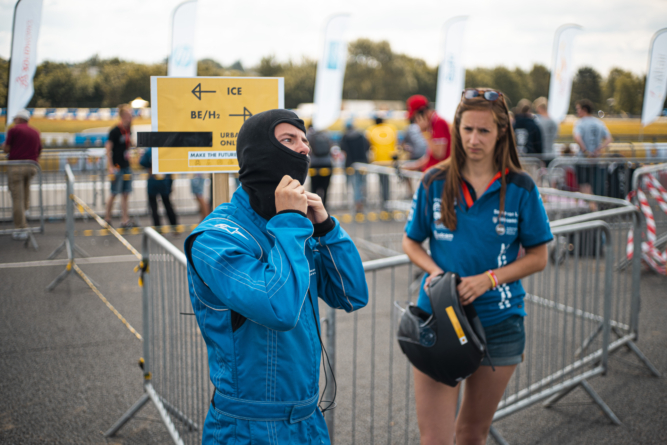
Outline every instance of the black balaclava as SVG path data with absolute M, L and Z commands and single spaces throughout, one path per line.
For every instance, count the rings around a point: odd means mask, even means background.
M 240 130 L 237 140 L 237 156 L 239 164 L 239 179 L 243 188 L 249 196 L 250 204 L 254 211 L 267 220 L 276 215 L 275 198 L 275 191 L 283 176 L 288 175 L 297 180 L 303 185 L 307 177 L 310 160 L 309 156 L 298 153 L 281 144 L 276 138 L 274 132 L 277 125 L 281 123 L 288 123 L 306 133 L 304 122 L 293 112 L 282 109 L 275 109 L 256 114 L 246 120 Z

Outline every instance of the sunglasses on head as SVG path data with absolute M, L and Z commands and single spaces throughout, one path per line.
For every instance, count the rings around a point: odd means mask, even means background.
M 462 99 L 472 99 L 478 97 L 482 97 L 486 100 L 492 102 L 498 100 L 504 94 L 500 92 L 493 90 L 483 90 L 471 88 L 465 89 L 462 93 Z

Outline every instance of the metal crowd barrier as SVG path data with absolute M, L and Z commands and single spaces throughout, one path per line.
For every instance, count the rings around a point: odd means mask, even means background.
M 553 155 L 527 155 L 523 154 L 525 155 L 520 156 L 520 160 L 522 167 L 531 177 L 537 184 L 540 177 L 543 176 L 546 169 L 547 164 L 553 157 Z
M 320 176 L 331 176 L 330 183 L 327 194 L 327 208 L 332 211 L 347 211 L 351 212 L 354 207 L 353 185 L 347 180 L 357 172 L 363 176 L 365 203 L 364 209 L 368 211 L 393 210 L 405 208 L 405 202 L 409 201 L 421 177 L 421 173 L 390 167 L 372 164 L 355 163 L 352 167 L 314 168 L 309 169 L 309 177 Z M 311 187 L 308 182 L 305 187 Z
M 555 158 L 551 161 L 545 174 L 536 179 L 538 184 L 569 191 L 579 191 L 582 184 L 590 184 L 593 194 L 624 199 L 630 191 L 633 172 L 639 167 L 660 162 L 667 162 L 667 158 L 627 158 L 619 156 L 612 157 L 585 158 L 573 156 L 564 156 Z
M 600 242 L 600 246 L 590 245 L 579 252 L 580 256 L 591 256 L 593 249 L 600 249 L 601 255 L 614 257 L 613 269 L 613 288 L 611 314 L 611 330 L 613 341 L 610 346 L 610 352 L 614 352 L 624 346 L 628 347 L 643 363 L 654 376 L 660 377 L 660 373 L 636 345 L 639 335 L 639 314 L 641 307 L 640 289 L 641 271 L 641 233 L 644 225 L 641 213 L 633 206 L 626 202 L 626 206 L 611 208 L 552 222 L 551 227 L 561 227 L 576 224 L 587 224 L 597 220 L 606 222 L 610 230 Z M 562 262 L 575 253 L 570 241 L 559 237 L 557 241 L 566 249 L 551 247 L 551 262 Z M 633 242 L 629 245 L 627 233 L 633 233 Z M 592 337 L 600 334 L 599 329 Z
M 142 287 L 142 319 L 143 357 L 140 363 L 143 369 L 145 394 L 104 434 L 110 438 L 149 401 L 155 405 L 175 444 L 201 444 L 202 429 L 213 391 L 209 378 L 206 346 L 193 313 L 188 291 L 186 257 L 179 249 L 151 228 L 144 230 L 142 245 L 141 279 Z
M 67 183 L 66 167 L 69 166 L 76 183 L 76 193 L 81 196 L 95 207 L 103 206 L 105 200 L 104 175 L 104 156 L 92 154 L 85 151 L 65 151 L 59 152 L 43 151 L 38 161 L 43 171 L 44 215 L 49 220 L 66 219 L 67 200 L 66 181 Z
M 524 280 L 527 330 L 526 360 L 517 368 L 496 414 L 497 420 L 538 402 L 555 403 L 575 387 L 581 386 L 613 422 L 619 421 L 589 384 L 588 379 L 606 372 L 610 353 L 624 346 L 632 349 L 654 375 L 660 374 L 637 347 L 639 320 L 640 236 L 642 217 L 635 207 L 623 200 L 542 188 L 541 193 L 551 217 L 555 240 L 550 246 L 550 262 L 544 271 Z M 417 443 L 419 435 L 411 389 L 411 367 L 401 352 L 395 338 L 397 322 L 394 301 L 414 298 L 418 289 L 421 271 L 412 265 L 405 254 L 364 262 L 370 293 L 369 306 L 352 314 L 339 313 L 323 307 L 322 326 L 328 353 L 338 383 L 337 410 L 327 412 L 325 417 L 336 443 Z M 213 388 L 209 382 L 206 348 L 192 313 L 188 292 L 185 255 L 151 228 L 144 232 L 142 271 L 143 289 L 144 385 L 146 393 L 106 434 L 111 437 L 149 400 L 155 404 L 175 443 L 198 443 Z M 367 241 L 379 226 L 387 225 L 402 235 L 403 220 L 367 220 L 381 224 L 349 223 L 367 232 L 357 232 L 356 242 Z M 627 233 L 635 233 L 632 260 L 628 260 Z M 397 250 L 376 248 L 376 256 L 386 256 Z
M 638 320 L 638 266 L 619 268 L 614 247 L 614 231 L 627 232 L 627 225 L 637 224 L 636 210 L 627 205 L 555 222 L 551 227 L 555 238 L 551 252 L 563 252 L 552 259 L 544 271 L 524 280 L 527 333 L 526 358 L 515 372 L 496 414 L 496 421 L 542 400 L 552 404 L 580 385 L 614 423 L 619 420 L 588 383 L 591 378 L 606 372 L 608 353 L 625 345 L 634 350 Z M 323 306 L 323 334 L 337 383 L 337 409 L 325 413 L 331 436 L 338 443 L 418 443 L 419 434 L 414 409 L 411 369 L 395 339 L 397 319 L 394 303 L 405 299 L 414 300 L 417 290 L 413 284 L 420 272 L 405 255 L 364 262 L 370 294 L 369 306 L 352 314 L 339 313 Z M 105 434 L 111 437 L 149 401 L 155 404 L 175 443 L 198 443 L 213 389 L 209 380 L 206 347 L 192 312 L 188 291 L 185 255 L 150 227 L 144 231 L 142 262 L 144 356 L 142 361 L 145 393 Z M 611 222 L 593 219 L 598 216 Z
M 641 246 L 628 245 L 628 232 L 632 232 L 634 240 L 641 239 L 643 219 L 641 213 L 626 200 L 540 187 L 540 192 L 553 227 L 571 224 L 584 223 L 595 220 L 604 220 L 609 226 L 610 234 L 605 236 L 601 247 L 603 256 L 607 252 L 615 257 L 614 291 L 615 297 L 612 309 L 613 331 L 614 339 L 622 339 L 621 344 L 614 344 L 613 351 L 624 344 L 631 349 L 655 376 L 660 374 L 635 344 L 638 338 L 639 308 L 639 286 L 641 266 L 639 262 L 631 259 L 639 256 L 627 255 Z M 390 257 L 402 253 L 401 246 L 407 212 L 393 211 L 352 215 L 348 214 L 337 215 L 343 226 L 353 238 L 357 246 L 367 260 Z M 574 248 L 570 239 L 561 237 L 550 249 L 552 261 L 563 261 L 574 254 Z M 389 175 L 395 175 L 395 170 L 385 167 L 371 166 L 374 171 Z M 651 202 L 655 208 L 656 220 L 666 215 L 655 200 Z M 658 172 L 666 170 L 664 165 L 652 167 L 651 171 Z M 667 235 L 663 234 L 659 241 L 662 248 L 667 242 Z M 590 248 L 578 253 L 589 257 L 592 253 Z M 667 225 L 667 220 L 662 229 Z
M 110 182 L 113 178 L 108 173 L 106 165 L 106 155 L 101 148 L 92 150 L 50 151 L 43 151 L 38 161 L 41 168 L 41 184 L 40 192 L 43 196 L 42 204 L 38 205 L 36 200 L 31 200 L 29 220 L 35 220 L 37 215 L 49 220 L 61 220 L 66 218 L 66 185 L 65 167 L 69 165 L 76 180 L 76 194 L 84 200 L 99 214 L 105 215 L 105 204 L 110 192 Z M 191 192 L 189 175 L 174 175 L 171 201 L 177 214 L 196 214 L 199 206 Z M 129 201 L 129 213 L 133 216 L 144 216 L 150 214 L 146 190 L 146 180 L 148 175 L 140 170 L 132 171 L 133 189 Z M 12 217 L 11 201 L 6 184 L 0 184 L 0 221 L 11 221 Z M 119 202 L 115 202 L 113 216 L 120 216 Z M 204 186 L 204 193 L 206 200 L 210 195 L 210 187 Z M 1 161 L 0 166 L 7 161 Z
M 39 226 L 29 226 L 29 236 L 25 243 L 31 242 L 36 251 L 37 245 L 32 233 L 44 233 L 44 211 L 43 188 L 43 172 L 38 163 L 28 160 L 2 160 L 0 163 L 0 189 L 0 221 L 10 221 L 13 225 L 13 202 L 9 188 L 8 175 L 8 169 L 12 166 L 26 165 L 35 166 L 37 170 L 37 181 L 32 180 L 30 186 L 30 207 L 27 212 L 25 220 L 32 221 L 38 217 Z M 9 229 L 0 229 L 0 235 L 11 234 L 21 230 L 11 228 Z
M 574 253 L 560 262 L 551 262 L 544 271 L 524 281 L 527 294 L 525 301 L 528 316 L 526 320 L 527 341 L 525 361 L 518 368 L 509 384 L 495 418 L 497 420 L 545 399 L 553 403 L 577 386 L 582 386 L 612 421 L 618 424 L 618 419 L 591 387 L 587 380 L 606 372 L 610 342 L 611 316 L 614 306 L 613 253 L 601 251 L 602 240 L 611 238 L 610 226 L 601 220 L 559 226 L 552 229 L 558 244 L 567 239 L 567 246 L 558 246 L 566 249 L 572 244 Z M 334 340 L 328 338 L 328 344 L 335 344 L 335 365 L 336 379 L 339 383 L 335 427 L 329 431 L 337 443 L 420 443 L 412 392 L 411 367 L 401 352 L 395 337 L 398 319 L 393 302 L 404 299 L 413 300 L 418 288 L 410 285 L 418 274 L 405 254 L 364 263 L 370 294 L 368 307 L 352 314 L 329 315 L 326 320 L 336 326 L 326 331 L 336 336 Z M 582 254 L 592 250 L 593 256 Z
M 412 196 L 419 186 L 424 173 L 373 164 L 356 163 L 346 171 L 333 169 L 333 175 L 338 174 L 340 179 L 336 182 L 336 176 L 332 177 L 332 186 L 329 190 L 327 207 L 341 222 L 360 248 L 364 249 L 369 258 L 375 259 L 395 255 L 402 252 L 401 243 L 404 225 L 411 206 Z M 353 210 L 351 187 L 347 186 L 345 175 L 353 174 L 356 170 L 366 177 L 366 205 L 364 213 L 358 213 Z M 545 168 L 544 161 L 538 157 L 524 156 L 521 161 L 527 171 L 535 181 L 544 174 Z M 559 204 L 555 198 L 551 205 L 562 209 L 561 214 L 566 213 L 567 200 L 564 196 Z M 384 193 L 387 199 L 382 198 L 382 181 L 389 191 Z M 381 205 L 384 200 L 385 206 Z M 583 208 L 578 211 L 584 212 Z
M 406 209 L 386 211 L 370 211 L 363 214 L 332 212 L 352 237 L 359 248 L 366 254 L 368 259 L 376 259 L 396 255 L 402 252 L 401 246 L 405 223 L 409 210 L 409 201 L 405 203 Z M 553 221 L 603 210 L 627 206 L 628 202 L 624 200 L 547 188 L 540 188 L 539 190 L 549 217 Z
M 63 250 L 67 253 L 68 263 L 65 269 L 47 286 L 47 290 L 51 291 L 69 275 L 74 274 L 75 253 L 82 257 L 88 257 L 89 255 L 75 243 L 74 226 L 74 202 L 72 198 L 74 195 L 75 178 L 69 165 L 65 166 L 66 197 L 66 221 L 65 240 L 49 255 L 48 259 L 55 259 Z

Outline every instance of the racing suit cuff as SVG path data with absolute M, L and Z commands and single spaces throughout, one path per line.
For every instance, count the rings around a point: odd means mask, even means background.
M 313 224 L 314 230 L 313 237 L 321 237 L 327 234 L 335 228 L 335 222 L 329 215 L 324 222 L 320 223 Z
M 278 212 L 276 216 L 279 215 L 289 213 L 293 213 L 298 214 L 304 217 L 307 217 L 305 213 L 295 209 L 286 209 L 279 212 Z

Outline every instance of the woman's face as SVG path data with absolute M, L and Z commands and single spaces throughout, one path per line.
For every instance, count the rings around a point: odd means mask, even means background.
M 471 161 L 481 161 L 489 158 L 493 158 L 495 146 L 498 138 L 498 129 L 490 110 L 470 110 L 464 112 L 461 117 L 459 132 L 462 139 L 462 144 L 467 156 L 467 159 Z

